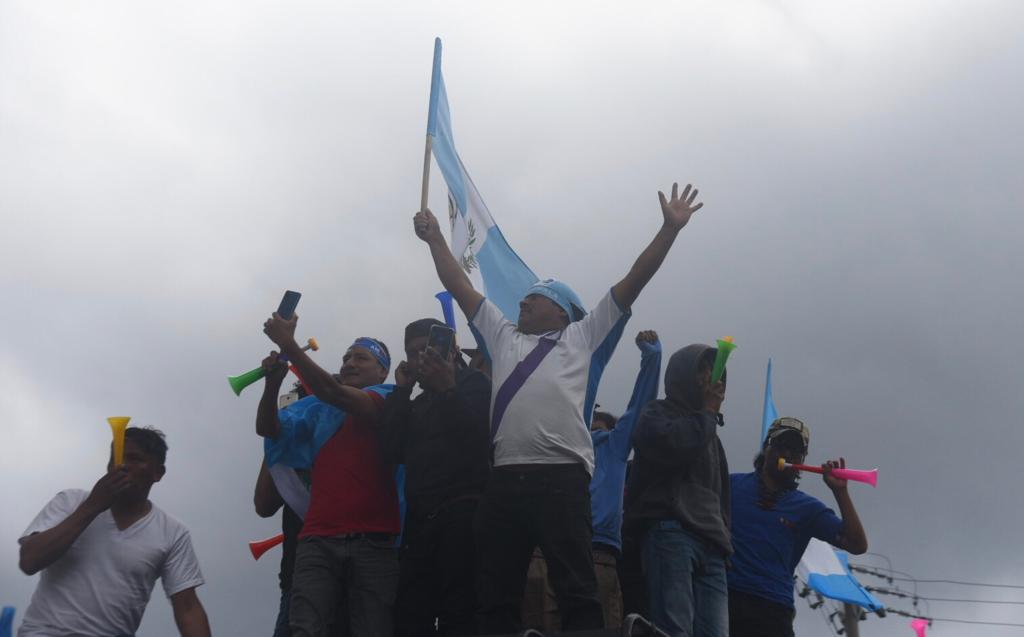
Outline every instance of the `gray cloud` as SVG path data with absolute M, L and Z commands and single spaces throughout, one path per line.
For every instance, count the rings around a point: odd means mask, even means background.
M 268 634 L 276 607 L 276 555 L 252 562 L 244 542 L 276 533 L 276 522 L 257 519 L 249 502 L 260 454 L 252 423 L 258 391 L 231 396 L 223 377 L 252 367 L 271 348 L 259 327 L 285 287 L 303 290 L 300 331 L 326 345 L 316 359 L 333 368 L 353 336 L 372 333 L 398 349 L 406 321 L 436 312 L 437 280 L 409 222 L 418 200 L 432 37 L 446 39 L 445 73 L 460 153 L 512 245 L 539 273 L 569 279 L 590 303 L 624 273 L 660 223 L 655 193 L 678 179 L 696 182 L 706 203 L 638 303 L 629 329 L 657 328 L 668 348 L 733 334 L 740 346 L 732 362 L 724 442 L 735 470 L 747 468 L 757 442 L 765 360 L 774 356 L 777 404 L 812 425 L 812 461 L 843 454 L 856 466 L 881 466 L 879 490 L 853 487 L 873 548 L 916 576 L 1019 583 L 1018 529 L 1024 521 L 1010 484 L 1024 436 L 1019 285 L 1023 90 L 1017 78 L 1024 59 L 1021 6 L 1012 2 L 938 3 L 664 3 L 630 7 L 584 3 L 341 5 L 336 3 L 244 4 L 217 1 L 182 5 L 9 3 L 0 6 L 0 283 L 7 335 L 0 344 L 0 416 L 11 435 L 1 458 L 0 602 L 25 609 L 35 581 L 16 572 L 16 536 L 55 491 L 96 481 L 106 459 L 107 416 L 123 412 L 169 433 L 169 472 L 153 499 L 189 525 L 209 583 L 199 591 L 218 635 Z M 605 377 L 599 402 L 621 412 L 631 387 L 638 357 L 625 341 Z M 934 616 L 1024 623 L 1017 609 L 935 603 Z M 168 604 L 153 600 L 141 634 L 171 634 Z M 824 634 L 823 619 L 798 601 L 798 634 Z M 936 623 L 933 634 L 1003 635 L 1008 630 Z M 903 635 L 906 621 L 869 619 L 871 635 Z M 444 209 L 444 185 L 435 170 L 430 203 Z M 931 589 L 921 594 L 972 597 L 976 591 Z M 830 501 L 824 486 L 808 479 L 807 491 Z

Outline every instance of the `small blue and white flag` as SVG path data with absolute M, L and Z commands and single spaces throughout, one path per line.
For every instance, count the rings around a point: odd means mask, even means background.
M 863 588 L 850 572 L 846 553 L 832 548 L 828 543 L 812 538 L 809 543 L 798 566 L 798 573 L 811 589 L 828 598 L 860 606 L 871 611 L 883 610 L 885 605 Z
M 479 277 L 485 295 L 514 323 L 518 320 L 519 302 L 538 278 L 511 248 L 495 222 L 464 166 L 455 148 L 446 89 L 441 72 L 441 42 L 438 37 L 435 41 L 427 132 L 430 137 L 433 155 L 447 184 L 449 192 L 449 216 L 451 223 L 450 249 L 472 279 Z

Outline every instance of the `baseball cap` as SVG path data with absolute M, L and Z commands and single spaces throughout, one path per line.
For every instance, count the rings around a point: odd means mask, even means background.
M 779 417 L 770 426 L 767 433 L 766 440 L 771 441 L 789 432 L 794 432 L 799 434 L 805 450 L 809 449 L 809 428 L 801 421 L 795 418 L 787 417 Z

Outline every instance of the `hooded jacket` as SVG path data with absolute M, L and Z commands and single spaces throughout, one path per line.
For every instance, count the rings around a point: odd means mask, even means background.
M 665 374 L 666 399 L 651 401 L 644 409 L 633 433 L 635 456 L 626 491 L 625 516 L 627 525 L 644 525 L 661 520 L 676 520 L 688 531 L 706 540 L 727 556 L 732 553 L 729 525 L 731 508 L 729 471 L 724 450 L 717 435 L 718 415 L 703 409 L 703 397 L 696 378 L 701 358 L 711 347 L 698 344 L 679 349 L 670 359 Z

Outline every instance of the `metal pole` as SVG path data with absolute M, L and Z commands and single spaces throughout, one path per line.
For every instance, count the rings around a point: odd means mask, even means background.
M 844 633 L 845 637 L 859 637 L 859 626 L 860 610 L 858 606 L 845 602 L 844 606 L 843 623 L 845 631 Z

